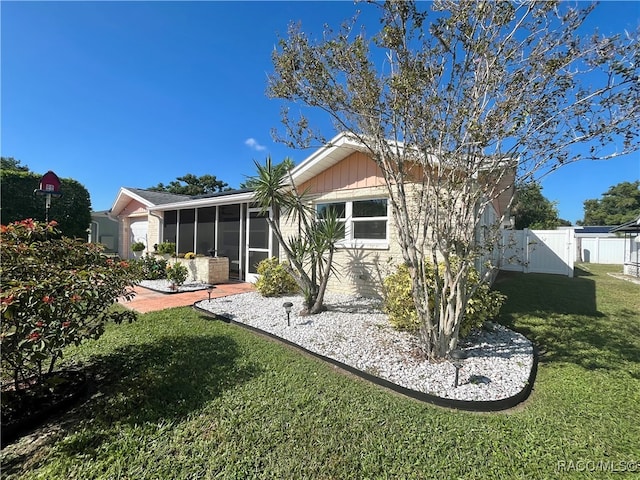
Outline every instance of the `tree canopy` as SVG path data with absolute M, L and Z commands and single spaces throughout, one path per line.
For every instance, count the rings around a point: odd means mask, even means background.
M 561 225 L 565 225 L 570 223 L 559 218 L 556 203 L 549 200 L 542 194 L 542 186 L 536 182 L 531 182 L 527 183 L 521 183 L 516 186 L 515 200 L 510 213 L 515 217 L 515 228 L 519 230 L 526 228 L 533 229 L 554 229 Z
M 188 195 L 197 195 L 221 192 L 230 189 L 227 183 L 217 179 L 215 175 L 206 174 L 198 177 L 190 173 L 180 177 L 166 185 L 162 183 L 147 189 L 154 191 Z
M 584 22 L 596 6 L 555 2 L 489 2 L 438 0 L 429 3 L 403 2 L 370 3 L 369 8 L 380 8 L 380 30 L 371 37 L 355 18 L 335 30 L 326 25 L 319 40 L 310 37 L 299 24 L 292 24 L 272 54 L 274 72 L 269 76 L 268 95 L 286 102 L 282 111 L 284 134 L 275 132 L 276 139 L 295 147 L 307 147 L 313 141 L 326 145 L 327 137 L 304 115 L 306 107 L 325 113 L 339 131 L 346 132 L 376 161 L 384 177 L 404 263 L 409 267 L 414 303 L 420 319 L 425 351 L 431 357 L 443 357 L 456 347 L 460 323 L 469 300 L 470 269 L 478 259 L 489 261 L 501 217 L 479 237 L 477 228 L 486 220 L 485 211 L 513 187 L 513 172 L 523 181 L 534 179 L 565 164 L 582 158 L 605 159 L 639 149 L 640 111 L 640 65 L 639 32 L 608 36 L 595 32 L 584 32 Z M 431 281 L 426 264 L 437 264 L 440 258 L 444 266 Z M 479 281 L 491 278 L 491 267 Z
M 30 218 L 41 221 L 45 221 L 45 201 L 43 197 L 34 195 L 34 190 L 38 189 L 42 175 L 30 171 L 28 167 L 21 165 L 19 160 L 2 157 L 0 201 L 3 224 L 19 221 Z M 76 180 L 68 178 L 61 178 L 61 197 L 52 200 L 48 219 L 58 221 L 58 228 L 65 236 L 86 239 L 87 231 L 91 221 L 91 203 L 89 193 L 85 187 Z
M 0 170 L 5 170 L 26 171 L 24 172 L 30 171 L 28 167 L 21 164 L 21 161 L 12 157 L 0 157 Z
M 609 188 L 600 199 L 589 199 L 584 202 L 584 219 L 578 223 L 582 225 L 619 225 L 637 218 L 640 216 L 640 181 L 622 182 Z

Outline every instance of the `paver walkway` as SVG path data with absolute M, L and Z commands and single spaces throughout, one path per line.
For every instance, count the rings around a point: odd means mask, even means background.
M 177 293 L 163 293 L 148 289 L 137 285 L 134 289 L 136 295 L 132 300 L 128 301 L 121 298 L 119 302 L 123 307 L 143 313 L 162 310 L 168 308 L 183 306 L 190 306 L 198 301 L 205 300 L 209 298 L 207 290 Z M 217 284 L 211 293 L 211 298 L 216 298 L 253 291 L 255 290 L 253 284 L 249 283 L 237 282 L 237 283 Z

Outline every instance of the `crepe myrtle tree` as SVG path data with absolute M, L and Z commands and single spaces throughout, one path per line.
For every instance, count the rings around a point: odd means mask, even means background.
M 595 7 L 565 2 L 506 2 L 437 0 L 426 5 L 407 2 L 370 3 L 366 8 L 379 8 L 381 29 L 370 37 L 358 24 L 358 15 L 335 30 L 325 25 L 321 39 L 311 39 L 298 24 L 292 24 L 272 54 L 274 70 L 268 79 L 268 96 L 285 101 L 281 118 L 286 129 L 273 137 L 294 147 L 307 147 L 313 142 L 327 143 L 305 114 L 305 107 L 326 113 L 338 130 L 348 133 L 376 161 L 384 176 L 402 253 L 412 278 L 412 296 L 421 324 L 420 333 L 427 356 L 441 359 L 456 347 L 459 328 L 467 304 L 476 289 L 468 285 L 471 265 L 485 258 L 496 243 L 501 217 L 483 229 L 476 228 L 488 220 L 487 209 L 512 191 L 514 182 L 533 180 L 578 159 L 607 159 L 637 150 L 640 103 L 638 31 L 611 36 L 584 32 L 583 23 Z M 426 262 L 445 266 L 429 281 Z M 488 281 L 496 266 L 489 261 L 479 284 Z M 419 9 L 429 4 L 430 12 Z M 289 107 L 296 104 L 296 115 Z
M 268 156 L 264 165 L 256 162 L 257 175 L 252 179 L 256 202 L 260 207 L 263 214 L 271 212 L 267 220 L 289 261 L 282 265 L 292 276 L 302 291 L 305 299 L 305 308 L 302 313 L 313 314 L 321 312 L 324 307 L 324 297 L 330 275 L 335 272 L 333 259 L 337 241 L 344 237 L 344 225 L 338 221 L 336 212 L 330 211 L 319 219 L 303 192 L 299 193 L 289 176 L 291 161 L 286 160 L 275 166 Z M 282 215 L 298 227 L 296 233 L 287 237 L 283 234 L 281 219 Z

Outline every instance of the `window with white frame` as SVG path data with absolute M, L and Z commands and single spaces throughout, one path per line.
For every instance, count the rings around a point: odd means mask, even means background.
M 370 244 L 375 245 L 385 245 L 388 241 L 388 203 L 386 198 L 367 199 L 339 202 L 317 203 L 316 208 L 318 218 L 323 218 L 329 211 L 333 211 L 340 222 L 344 223 L 344 240 L 338 243 L 343 246 Z

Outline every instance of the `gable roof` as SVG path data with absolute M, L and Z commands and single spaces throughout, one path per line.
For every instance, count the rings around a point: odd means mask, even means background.
M 253 200 L 254 193 L 254 189 L 238 189 L 199 195 L 179 199 L 178 201 L 168 202 L 149 207 L 150 211 L 193 208 L 247 202 Z
M 142 189 L 126 187 L 121 187 L 111 209 L 111 214 L 115 216 L 119 215 L 122 210 L 129 204 L 131 200 L 136 200 L 148 208 L 159 205 L 184 201 L 192 198 L 187 195 L 174 194 L 165 192 L 160 192 Z
M 324 146 L 317 150 L 291 170 L 291 176 L 295 185 L 302 184 L 341 161 L 354 152 L 367 152 L 366 147 L 357 141 L 345 131 L 337 135 Z

